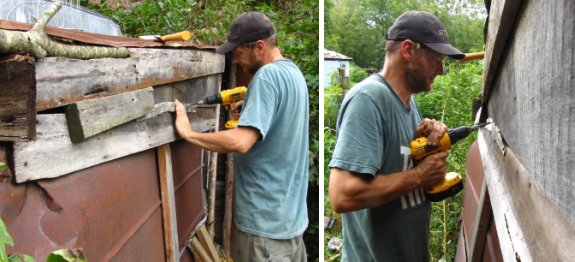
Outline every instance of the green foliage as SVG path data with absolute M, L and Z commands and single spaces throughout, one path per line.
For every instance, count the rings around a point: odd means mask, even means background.
M 440 120 L 450 128 L 473 124 L 471 108 L 473 99 L 480 94 L 482 79 L 483 61 L 477 61 L 464 64 L 454 63 L 447 64 L 446 69 L 447 75 L 436 78 L 430 92 L 416 95 L 416 100 L 423 116 Z M 430 230 L 430 254 L 432 262 L 440 259 L 453 260 L 456 251 L 459 228 L 459 214 L 461 209 L 462 193 L 455 197 L 438 203 L 433 203 Z M 464 176 L 467 158 L 467 152 L 477 135 L 475 133 L 454 145 L 450 151 L 450 155 L 447 161 L 447 168 L 448 172 L 456 171 Z
M 80 249 L 63 249 L 52 252 L 49 255 L 46 259 L 46 262 L 85 262 L 87 261 L 83 254 L 82 250 Z
M 344 54 L 353 58 L 356 64 L 364 68 L 381 68 L 385 55 L 384 48 L 386 32 L 398 16 L 408 10 L 426 10 L 436 15 L 444 24 L 449 33 L 450 42 L 464 52 L 478 51 L 482 49 L 483 43 L 483 27 L 485 12 L 482 2 L 476 0 L 470 1 L 447 0 L 443 1 L 414 0 L 408 1 L 351 0 L 326 1 L 325 10 L 325 48 Z
M 8 232 L 6 227 L 2 219 L 0 219 L 0 261 L 8 261 L 8 258 L 5 247 L 6 245 L 13 246 L 13 240 Z

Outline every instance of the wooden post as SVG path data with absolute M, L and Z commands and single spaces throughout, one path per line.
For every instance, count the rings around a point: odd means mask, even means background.
M 158 164 L 160 179 L 162 206 L 162 214 L 164 226 L 164 238 L 166 254 L 166 261 L 170 261 L 174 262 L 178 260 L 179 255 L 178 238 L 175 203 L 175 196 L 173 178 L 173 174 L 171 158 L 171 152 L 169 143 L 164 145 L 159 146 L 157 150 Z
M 197 236 L 193 236 L 191 240 L 187 245 L 190 250 L 196 255 L 200 258 L 201 261 L 206 262 L 213 262 L 208 253 L 199 241 Z
M 199 239 L 202 244 L 207 250 L 214 262 L 220 262 L 219 256 L 217 252 L 213 243 L 213 241 L 207 230 L 205 225 L 201 227 L 200 226 L 198 233 Z
M 469 262 L 477 262 L 481 260 L 483 254 L 485 241 L 487 234 L 488 229 L 491 219 L 491 208 L 489 196 L 487 189 L 487 184 L 484 178 L 482 183 L 480 197 L 478 201 L 476 217 L 473 225 L 472 238 L 470 244 L 470 248 L 469 253 L 467 257 Z
M 231 238 L 233 214 L 233 159 L 233 154 L 227 154 L 227 159 L 225 177 L 225 193 L 224 212 L 224 216 L 222 224 L 222 250 L 226 256 L 231 256 Z M 238 67 L 234 65 L 231 67 L 230 78 L 228 85 L 228 87 L 234 87 L 237 82 L 237 75 Z
M 28 56 L 15 55 L 1 61 L 0 62 L 0 141 L 16 141 L 27 140 L 35 138 L 36 130 L 36 83 L 34 59 Z
M 207 222 L 209 233 L 213 239 L 215 232 L 215 212 L 216 194 L 217 172 L 217 165 L 218 153 L 214 152 L 210 152 L 210 159 L 208 171 L 210 183 L 209 184 L 209 191 L 208 218 Z M 215 110 L 215 118 L 219 118 L 220 106 L 218 105 Z M 217 132 L 219 128 L 217 127 L 220 125 L 215 125 L 215 132 Z

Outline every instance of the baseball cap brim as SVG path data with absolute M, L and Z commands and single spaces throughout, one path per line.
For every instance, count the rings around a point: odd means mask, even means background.
M 439 53 L 450 57 L 457 60 L 463 59 L 466 55 L 459 50 L 451 45 L 447 43 L 423 43 L 425 46 Z
M 227 41 L 222 45 L 216 48 L 216 53 L 221 54 L 225 54 L 233 50 L 238 44 L 239 43 L 235 43 Z

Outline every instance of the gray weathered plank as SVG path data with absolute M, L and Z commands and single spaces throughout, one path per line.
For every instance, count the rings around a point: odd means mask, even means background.
M 107 131 L 78 144 L 71 143 L 64 114 L 42 115 L 37 115 L 37 139 L 29 142 L 14 142 L 14 156 L 15 174 L 17 183 L 33 180 L 57 177 L 95 165 L 162 145 L 177 140 L 176 132 L 174 125 L 175 116 L 171 113 L 165 113 L 145 121 L 139 122 L 134 121 Z M 201 132 L 212 130 L 216 123 L 213 108 L 202 108 L 193 113 L 189 113 L 193 130 Z
M 72 104 L 67 107 L 65 113 L 69 131 L 72 142 L 77 143 L 110 129 L 145 115 L 154 109 L 154 91 L 152 87 L 142 89 L 125 93 L 83 101 Z
M 504 140 L 515 153 L 517 157 L 568 221 L 575 228 L 575 167 L 575 127 L 575 18 L 575 1 L 566 0 L 556 1 L 530 1 L 523 4 L 514 30 L 513 39 L 509 44 L 505 58 L 499 66 L 487 107 L 490 115 L 501 130 Z
M 223 73 L 225 64 L 225 57 L 210 51 L 162 49 L 142 49 L 134 48 L 130 50 L 131 57 L 123 59 L 108 58 L 85 60 L 58 58 L 47 58 L 37 61 L 36 66 L 37 93 L 36 104 L 37 111 L 65 105 L 90 98 L 115 94 L 184 80 Z
M 532 175 L 519 160 L 512 149 L 508 147 L 504 155 L 488 129 L 479 130 L 478 141 L 485 174 L 485 179 L 489 193 L 502 254 L 504 261 L 571 261 L 575 255 L 575 230 L 561 213 L 557 207 L 548 197 L 541 186 L 535 181 Z
M 35 119 L 36 115 L 35 108 L 36 83 L 35 76 L 35 69 L 32 57 L 16 55 L 0 61 L 0 141 L 14 141 L 31 139 L 35 137 Z
M 522 0 L 502 0 L 500 1 L 493 1 L 491 2 L 485 50 L 484 82 L 483 97 L 483 104 L 487 104 L 491 91 L 493 82 L 497 74 L 497 70 L 500 62 L 506 50 L 507 43 L 510 37 L 510 32 L 512 32 L 515 21 Z M 484 109 L 482 115 L 482 120 L 486 120 L 487 116 Z

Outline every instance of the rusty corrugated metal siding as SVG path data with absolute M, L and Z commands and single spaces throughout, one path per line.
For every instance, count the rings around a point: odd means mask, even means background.
M 0 185 L 0 203 L 6 204 L 0 207 L 0 213 L 14 239 L 15 246 L 7 249 L 9 253 L 15 252 L 28 254 L 41 262 L 52 251 L 63 248 L 82 248 L 89 261 L 165 261 L 164 240 L 157 162 L 155 148 L 143 152 L 105 163 L 60 178 L 26 183 L 17 185 L 11 182 L 10 178 L 4 179 Z M 201 149 L 183 141 L 172 143 L 172 154 L 174 173 L 178 231 L 180 250 L 183 250 L 187 238 L 206 214 L 201 169 L 202 164 Z M 186 251 L 181 261 L 191 261 L 191 255 Z M 4 157 L 5 151 L 0 146 L 0 157 Z

